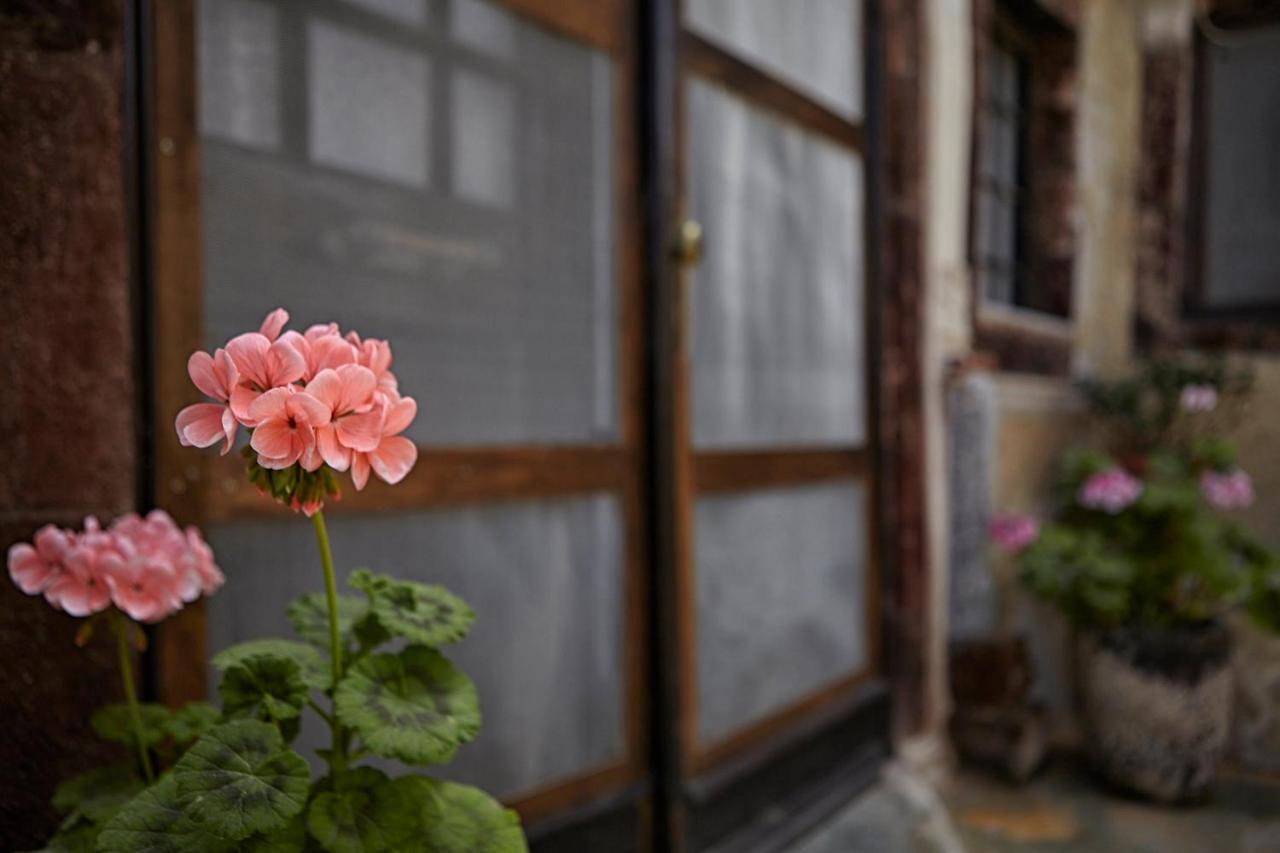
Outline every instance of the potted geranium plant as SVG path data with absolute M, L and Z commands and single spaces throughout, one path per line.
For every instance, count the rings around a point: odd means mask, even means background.
M 66 817 L 47 849 L 60 851 L 221 853 L 225 851 L 365 853 L 517 853 L 527 848 L 518 817 L 478 789 L 415 772 L 387 774 L 387 761 L 418 768 L 444 764 L 481 728 L 476 687 L 440 650 L 466 636 L 474 613 L 459 599 L 441 588 L 357 569 L 347 582 L 358 595 L 340 595 L 323 514 L 324 502 L 338 497 L 338 473 L 349 471 L 358 490 L 374 475 L 393 485 L 405 477 L 416 461 L 416 447 L 401 435 L 416 415 L 416 403 L 399 392 L 388 342 L 341 333 L 335 323 L 286 333 L 287 313 L 277 308 L 255 332 L 239 335 L 213 353 L 195 352 L 186 367 L 195 386 L 214 401 L 190 405 L 176 417 L 177 438 L 183 445 L 231 450 L 242 427 L 250 434 L 242 450 L 249 478 L 264 494 L 309 517 L 314 527 L 324 592 L 303 594 L 287 611 L 299 639 L 256 639 L 219 651 L 211 663 L 222 672 L 219 709 L 201 702 L 176 711 L 138 702 L 131 675 L 129 645 L 145 637 L 136 622 L 155 623 L 223 582 L 211 551 L 194 527 L 183 531 L 163 512 L 124 517 L 103 530 L 91 519 L 82 534 L 48 527 L 9 551 L 9 569 L 15 584 L 74 616 L 87 618 L 76 639 L 87 643 L 94 626 L 105 621 L 117 635 L 126 703 L 98 710 L 92 722 L 99 735 L 131 746 L 134 760 L 78 776 L 59 787 L 53 803 Z M 315 714 L 331 729 L 331 740 L 317 768 L 290 747 L 304 714 Z
M 1236 464 L 1233 446 L 1214 435 L 1217 416 L 1250 387 L 1250 376 L 1217 360 L 1159 360 L 1148 362 L 1130 379 L 1086 383 L 1082 388 L 1103 432 L 1096 448 L 1072 450 L 1063 458 L 1048 520 L 1041 526 L 1028 518 L 1004 517 L 993 524 L 993 538 L 1017 555 L 1022 582 L 1032 593 L 1059 609 L 1077 631 L 1077 674 L 1089 749 L 1097 767 L 1115 784 L 1166 802 L 1197 798 L 1211 785 L 1230 733 L 1232 692 L 1230 612 L 1254 602 L 1274 582 L 1276 559 L 1233 520 L 1230 514 L 1253 501 L 1252 480 Z

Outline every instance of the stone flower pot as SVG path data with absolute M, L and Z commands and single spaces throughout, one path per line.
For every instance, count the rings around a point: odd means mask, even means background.
M 1080 636 L 1078 667 L 1088 747 L 1094 764 L 1113 784 L 1164 803 L 1194 800 L 1204 796 L 1212 784 L 1230 736 L 1233 682 L 1231 667 L 1231 634 L 1222 624 L 1212 623 L 1199 628 L 1164 631 L 1127 628 Z
M 1280 773 L 1280 634 L 1258 627 L 1246 614 L 1238 614 L 1232 623 L 1235 640 L 1234 668 L 1235 672 L 1235 685 L 1233 717 L 1233 760 L 1251 769 L 1271 773 Z

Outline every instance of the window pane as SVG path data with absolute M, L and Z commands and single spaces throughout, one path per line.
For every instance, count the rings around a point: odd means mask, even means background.
M 855 120 L 862 116 L 863 73 L 862 0 L 686 0 L 686 26 L 822 103 L 834 112 Z
M 699 737 L 703 744 L 723 738 L 864 667 L 868 661 L 865 614 L 868 555 L 866 489 L 860 484 L 850 483 L 700 498 L 696 507 L 696 559 Z
M 861 444 L 866 436 L 863 336 L 863 165 L 857 155 L 708 84 L 693 80 L 688 95 L 690 196 L 692 213 L 706 229 L 706 252 L 692 275 L 693 437 L 696 447 Z
M 224 0 L 200 5 L 201 59 L 200 67 L 201 105 L 200 127 L 202 134 L 227 140 L 252 148 L 275 149 L 281 142 L 279 91 L 278 17 L 275 6 L 255 0 Z
M 206 343 L 214 347 L 240 331 L 256 328 L 267 309 L 284 304 L 300 325 L 329 320 L 393 342 L 400 384 L 432 414 L 415 422 L 409 437 L 426 444 L 607 443 L 617 438 L 616 333 L 612 62 L 605 54 L 492 8 L 489 20 L 476 17 L 477 0 L 456 4 L 456 38 L 474 40 L 510 27 L 495 45 L 507 59 L 477 53 L 438 28 L 392 31 L 374 17 L 325 18 L 322 4 L 205 0 L 201 3 L 202 207 Z M 249 22 L 231 29 L 219 23 L 242 7 L 263 12 L 291 37 L 271 40 Z M 242 53 L 258 64 L 231 74 L 219 65 Z M 242 103 L 249 116 L 228 122 L 225 105 Z M 379 10 L 411 9 L 413 4 L 379 2 Z M 258 82 L 269 70 L 280 78 L 276 88 Z
M 1250 32 L 1247 37 L 1233 38 L 1230 45 L 1209 45 L 1208 142 L 1208 173 L 1205 294 L 1208 305 L 1215 307 L 1242 307 L 1261 304 L 1280 305 L 1280 167 L 1280 27 Z
M 336 515 L 329 519 L 335 562 L 342 577 L 359 565 L 424 582 L 443 584 L 468 601 L 478 613 L 471 635 L 461 644 L 443 651 L 477 682 L 485 722 L 479 739 L 461 749 L 448 774 L 506 796 L 570 777 L 620 758 L 624 749 L 621 703 L 623 685 L 621 520 L 617 502 L 608 496 L 559 501 L 363 517 Z M 310 526 L 301 520 L 221 523 L 208 534 L 229 583 L 208 604 L 210 643 L 214 650 L 257 636 L 291 636 L 284 609 L 301 592 L 323 589 L 316 547 Z M 321 746 L 319 730 L 307 730 L 301 749 Z

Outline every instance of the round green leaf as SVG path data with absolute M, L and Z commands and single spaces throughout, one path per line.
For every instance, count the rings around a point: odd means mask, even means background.
M 410 646 L 396 654 L 371 655 L 356 662 L 338 687 L 335 697 L 335 706 L 339 720 L 356 732 L 369 750 L 378 755 L 420 765 L 446 762 L 452 758 L 458 746 L 474 738 L 480 727 L 480 715 L 475 687 L 470 680 L 437 652 L 424 646 Z
M 251 717 L 277 723 L 297 718 L 308 697 L 308 687 L 296 662 L 289 658 L 264 654 L 242 658 L 238 664 L 226 669 L 218 688 L 223 704 L 224 713 L 229 717 Z
M 423 584 L 370 573 L 366 570 L 358 570 L 349 578 L 349 585 L 367 593 L 370 610 L 384 629 L 392 635 L 404 638 L 409 642 L 434 647 L 459 641 L 465 637 L 475 614 L 466 603 L 441 586 Z
M 527 843 L 517 814 L 501 805 L 482 790 L 470 786 L 418 777 L 407 777 L 397 781 L 413 791 L 421 805 L 422 835 L 418 844 L 422 853 L 527 853 Z
M 188 810 L 212 834 L 238 842 L 255 833 L 269 833 L 283 828 L 305 807 L 309 785 L 309 767 L 302 757 L 285 747 L 279 730 L 273 725 L 255 720 L 239 720 L 215 727 L 198 740 L 175 766 L 173 772 L 181 796 L 189 801 Z
M 421 830 L 417 803 L 403 788 L 393 785 L 383 773 L 372 768 L 357 768 L 337 778 L 333 791 L 317 795 L 309 809 L 308 826 L 311 836 L 329 853 L 373 853 L 411 849 Z
M 192 702 L 174 712 L 164 726 L 165 730 L 180 747 L 195 741 L 219 721 L 221 712 L 211 704 L 204 702 Z
M 271 833 L 254 835 L 239 844 L 239 853 L 300 853 L 307 849 L 307 837 L 304 814 L 299 812 L 283 829 Z
M 224 672 L 250 658 L 265 656 L 290 659 L 296 663 L 307 686 L 319 689 L 326 689 L 330 687 L 331 675 L 327 660 L 316 648 L 301 642 L 275 638 L 260 638 L 236 644 L 217 653 L 212 660 L 213 665 Z
M 100 707 L 91 717 L 91 725 L 96 733 L 103 739 L 131 746 L 135 745 L 135 732 L 129 706 L 121 702 Z M 166 707 L 156 704 L 141 704 L 139 708 L 145 746 L 153 746 L 163 740 L 167 734 L 165 728 L 172 714 Z
M 133 799 L 103 827 L 97 842 L 98 853 L 224 853 L 233 849 L 233 844 L 209 834 L 192 816 L 186 808 L 173 775 L 167 775 Z
M 299 636 L 308 643 L 326 651 L 329 647 L 329 629 L 326 596 L 319 592 L 311 592 L 298 597 L 287 608 L 288 619 Z M 340 595 L 337 600 L 339 629 L 345 647 L 349 644 L 354 624 L 366 615 L 368 608 L 366 601 L 356 596 Z
M 132 765 L 125 764 L 94 769 L 64 782 L 58 786 L 52 799 L 52 804 L 58 812 L 68 815 L 80 815 L 95 823 L 105 822 L 145 787 Z

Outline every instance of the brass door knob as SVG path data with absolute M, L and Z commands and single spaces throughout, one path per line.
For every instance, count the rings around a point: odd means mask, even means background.
M 681 225 L 678 232 L 675 248 L 675 256 L 680 263 L 687 266 L 692 266 L 698 264 L 702 258 L 703 248 L 703 229 L 700 223 L 692 219 L 687 219 Z

